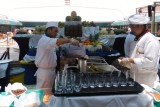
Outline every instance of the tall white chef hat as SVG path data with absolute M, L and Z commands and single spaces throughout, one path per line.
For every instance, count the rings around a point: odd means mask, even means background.
M 46 29 L 50 27 L 58 27 L 58 22 L 47 22 L 46 27 Z
M 128 18 L 129 24 L 147 24 L 149 22 L 149 18 L 145 16 L 139 14 L 135 14 L 133 15 L 132 15 Z
M 15 82 L 17 83 L 12 84 L 12 89 L 10 90 L 13 90 L 22 89 L 22 90 L 26 89 L 25 85 L 24 87 L 22 83 Z

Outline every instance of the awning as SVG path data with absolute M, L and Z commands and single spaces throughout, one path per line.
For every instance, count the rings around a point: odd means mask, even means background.
M 10 25 L 10 24 L 9 20 L 4 19 L 0 19 L 0 25 Z
M 128 20 L 124 20 L 120 21 L 116 21 L 111 24 L 113 26 L 120 26 L 125 25 L 129 25 Z
M 22 26 L 22 23 L 18 21 L 14 20 L 9 20 L 10 24 L 10 25 L 21 26 Z
M 155 22 L 160 22 L 160 15 L 156 15 L 158 16 L 155 16 Z
M 18 21 L 9 19 L 0 19 L 0 25 L 9 25 L 22 26 L 22 23 Z

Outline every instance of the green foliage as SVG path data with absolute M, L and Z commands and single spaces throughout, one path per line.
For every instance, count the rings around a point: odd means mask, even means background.
M 93 21 L 89 22 L 90 21 L 83 21 L 82 24 L 83 27 L 95 27 L 96 25 Z
M 94 35 L 94 36 L 90 34 L 89 39 L 90 41 L 94 42 L 98 41 L 99 37 L 99 34 Z
M 98 41 L 99 37 L 99 34 L 97 34 L 94 36 L 94 40 L 97 41 Z
M 27 30 L 26 32 L 23 28 L 20 28 L 17 33 L 18 34 L 27 34 Z
M 72 17 L 71 16 L 67 16 L 66 19 L 66 21 L 72 21 Z
M 74 16 L 76 17 L 72 17 L 72 21 L 81 21 L 81 17 L 79 16 Z
M 115 30 L 114 31 L 114 32 L 116 35 L 121 34 L 125 34 L 126 33 L 125 30 L 121 29 L 117 29 Z
M 65 24 L 63 23 L 65 22 L 59 22 L 58 25 L 58 27 L 63 28 Z
M 33 34 L 44 34 L 46 29 L 46 27 L 44 26 L 35 26 L 35 30 L 34 30 Z
M 106 30 L 100 30 L 98 34 L 101 35 L 107 35 L 108 33 L 108 31 Z
M 89 23 L 91 22 L 88 21 L 83 21 L 82 24 L 83 27 L 89 27 Z
M 66 19 L 66 21 L 81 21 L 81 17 L 79 16 L 71 17 L 73 16 L 67 16 Z

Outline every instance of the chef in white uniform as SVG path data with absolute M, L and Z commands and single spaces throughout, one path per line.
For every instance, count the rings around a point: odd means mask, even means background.
M 45 33 L 39 41 L 38 43 L 36 56 L 35 61 L 35 63 L 38 68 L 37 72 L 36 70 L 37 81 L 36 88 L 39 89 L 43 89 L 45 95 L 51 95 L 52 93 L 52 87 L 54 83 L 55 77 L 55 69 L 57 65 L 56 47 L 63 44 L 67 43 L 71 43 L 75 45 L 79 45 L 79 41 L 75 40 L 76 39 L 60 38 L 56 38 L 58 31 L 58 23 L 56 22 L 48 22 L 46 25 L 46 29 Z
M 135 39 L 134 39 L 136 44 L 131 48 L 133 48 L 131 53 L 130 57 L 126 58 L 122 58 L 120 61 L 121 64 L 125 66 L 130 66 L 131 70 L 131 75 L 133 79 L 134 77 L 135 74 L 135 79 L 138 83 L 143 84 L 145 84 L 151 87 L 153 87 L 154 83 L 154 81 L 158 81 L 159 79 L 157 74 L 158 70 L 159 57 L 160 49 L 160 44 L 159 42 L 154 35 L 147 31 L 146 26 L 146 25 L 149 21 L 149 18 L 146 17 L 142 15 L 135 14 L 135 15 L 130 16 L 128 20 L 131 28 L 131 30 L 134 34 L 135 35 Z

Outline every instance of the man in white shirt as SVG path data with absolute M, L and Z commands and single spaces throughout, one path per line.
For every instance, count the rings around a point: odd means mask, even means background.
M 38 68 L 37 72 L 36 70 L 37 81 L 36 88 L 39 89 L 43 89 L 46 96 L 49 95 L 49 96 L 52 95 L 52 88 L 54 83 L 55 77 L 55 72 L 57 64 L 56 47 L 57 47 L 63 44 L 67 43 L 71 43 L 75 45 L 79 45 L 79 41 L 75 40 L 76 39 L 60 38 L 56 38 L 58 31 L 58 23 L 56 22 L 49 22 L 46 24 L 46 28 L 45 35 L 42 36 L 38 43 L 36 56 L 35 59 L 35 63 Z

